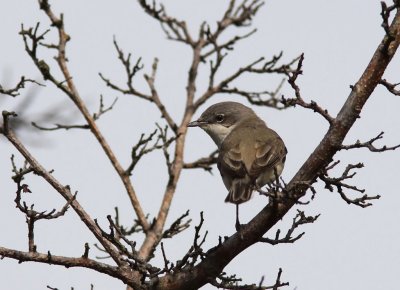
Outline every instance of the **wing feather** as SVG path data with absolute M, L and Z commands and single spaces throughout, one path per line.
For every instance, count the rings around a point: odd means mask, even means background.
M 221 146 L 217 164 L 225 185 L 229 192 L 225 201 L 239 204 L 249 200 L 254 189 L 273 181 L 275 177 L 275 171 L 278 175 L 282 171 L 287 151 L 283 142 L 276 132 L 268 128 L 263 124 L 252 124 L 242 127 L 236 136 L 241 136 L 241 138 L 233 137 L 232 133 L 228 136 Z

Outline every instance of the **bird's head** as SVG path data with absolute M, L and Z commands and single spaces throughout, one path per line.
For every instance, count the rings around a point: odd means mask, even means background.
M 199 119 L 188 124 L 188 127 L 199 127 L 206 131 L 214 141 L 219 148 L 223 141 L 238 124 L 246 119 L 256 117 L 256 116 L 253 110 L 239 103 L 235 102 L 222 102 L 213 105 L 206 109 L 199 118 Z

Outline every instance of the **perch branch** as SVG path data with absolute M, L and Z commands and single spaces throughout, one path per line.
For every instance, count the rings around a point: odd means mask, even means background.
M 353 88 L 337 116 L 332 122 L 326 134 L 316 148 L 287 185 L 287 189 L 296 200 L 303 196 L 320 173 L 329 163 L 340 148 L 345 137 L 358 118 L 363 107 L 380 81 L 385 70 L 392 59 L 400 43 L 400 13 L 398 10 L 389 27 L 391 38 L 385 35 L 377 48 L 365 70 Z M 216 247 L 211 249 L 205 253 L 205 258 L 188 272 L 182 273 L 174 273 L 173 278 L 167 274 L 159 279 L 156 289 L 164 289 L 168 287 L 175 289 L 197 289 L 208 283 L 210 277 L 217 277 L 231 260 L 247 248 L 258 241 L 270 229 L 296 204 L 295 200 L 286 199 L 285 202 L 275 202 L 267 204 L 249 223 L 241 227 L 240 231 L 227 238 Z

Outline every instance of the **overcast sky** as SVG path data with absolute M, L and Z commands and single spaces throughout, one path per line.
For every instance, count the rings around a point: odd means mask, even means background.
M 363 162 L 365 166 L 352 181 L 372 195 L 379 194 L 383 197 L 367 210 L 348 205 L 335 193 L 328 192 L 319 185 L 317 197 L 310 205 L 297 207 L 310 215 L 321 214 L 317 222 L 298 229 L 307 233 L 296 244 L 272 246 L 263 244 L 254 245 L 236 258 L 225 270 L 229 274 L 236 274 L 248 283 L 257 283 L 264 275 L 266 283 L 272 284 L 279 268 L 283 269 L 282 279 L 291 283 L 286 289 L 309 290 L 398 289 L 400 272 L 400 229 L 398 225 L 400 197 L 398 187 L 400 155 L 398 151 L 374 154 L 363 149 L 339 154 L 336 158 L 342 160 L 339 171 L 349 163 Z M 114 34 L 124 50 L 143 60 L 145 72 L 149 72 L 154 58 L 160 58 L 156 84 L 163 102 L 176 120 L 180 122 L 185 100 L 185 84 L 191 53 L 188 47 L 166 39 L 158 23 L 145 14 L 134 0 L 106 1 L 101 0 L 63 1 L 50 1 L 56 13 L 63 12 L 66 30 L 71 36 L 67 51 L 71 73 L 82 96 L 93 113 L 97 108 L 99 97 L 101 93 L 109 105 L 115 97 L 120 97 L 115 108 L 98 122 L 110 144 L 124 165 L 129 164 L 130 150 L 142 133 L 148 133 L 155 129 L 155 122 L 162 122 L 154 105 L 130 96 L 122 96 L 106 88 L 98 76 L 99 71 L 122 85 L 126 79 L 112 43 Z M 283 50 L 286 61 L 305 52 L 304 72 L 299 81 L 304 98 L 316 101 L 335 116 L 350 92 L 350 86 L 357 81 L 383 36 L 380 14 L 380 0 L 305 1 L 285 0 L 268 0 L 254 20 L 257 33 L 237 46 L 227 60 L 221 76 L 262 56 L 269 58 Z M 44 114 L 50 115 L 52 122 L 83 123 L 82 119 L 67 97 L 48 84 L 44 89 L 29 85 L 17 99 L 0 95 L 0 110 L 19 110 L 20 118 L 28 123 L 18 132 L 20 137 L 38 160 L 48 169 L 54 169 L 56 178 L 79 192 L 78 199 L 91 215 L 106 227 L 106 215 L 113 213 L 115 205 L 119 207 L 122 222 L 128 225 L 133 219 L 130 204 L 120 181 L 100 147 L 88 131 L 41 132 L 30 127 L 28 122 L 44 120 Z M 189 209 L 194 225 L 198 223 L 200 211 L 204 211 L 205 227 L 209 232 L 205 248 L 210 248 L 218 242 L 218 237 L 234 233 L 234 206 L 223 202 L 227 192 L 215 167 L 213 176 L 200 170 L 183 171 L 167 224 Z M 26 28 L 39 22 L 42 30 L 48 29 L 49 22 L 34 0 L 3 1 L 1 10 L 0 85 L 13 86 L 22 75 L 42 81 L 37 70 L 26 53 L 19 32 L 22 22 Z M 91 282 L 97 290 L 124 289 L 124 285 L 117 280 L 85 269 L 69 269 L 32 263 L 18 264 L 15 260 L 0 260 L 0 289 L 46 289 L 46 285 L 63 289 L 89 290 Z M 284 139 L 289 151 L 282 178 L 289 181 L 319 142 L 327 129 L 327 124 L 322 118 L 308 110 L 298 108 L 281 111 L 265 108 L 254 109 Z M 378 86 L 346 140 L 350 144 L 358 139 L 365 141 L 385 130 L 384 140 L 378 144 L 394 145 L 400 143 L 399 99 Z M 15 185 L 10 178 L 11 174 L 10 155 L 15 154 L 20 165 L 23 159 L 1 136 L 0 143 L 0 246 L 27 250 L 27 229 L 24 217 L 14 206 Z M 84 242 L 95 243 L 94 239 L 71 209 L 65 217 L 51 222 L 43 221 L 36 224 L 35 238 L 39 251 L 68 256 L 82 256 Z M 167 177 L 162 152 L 156 152 L 142 159 L 132 178 L 145 211 L 154 216 L 159 207 Z M 204 19 L 212 25 L 221 16 L 229 1 L 169 1 L 163 1 L 170 14 L 187 21 L 192 33 Z M 33 192 L 23 198 L 38 209 L 47 210 L 63 206 L 63 199 L 38 177 L 30 175 L 26 181 Z M 216 147 L 211 139 L 197 127 L 188 132 L 185 160 L 190 161 L 209 154 Z M 171 261 L 179 259 L 191 245 L 194 229 L 192 227 L 172 240 L 164 242 L 167 255 Z M 274 77 L 242 78 L 237 84 L 247 88 L 273 90 L 280 80 Z M 242 222 L 251 219 L 266 203 L 265 197 L 255 196 L 241 210 Z M 393 82 L 399 82 L 400 56 L 396 55 L 384 77 Z M 277 228 L 286 229 L 297 211 L 294 207 L 268 236 L 273 236 Z M 224 100 L 235 100 L 246 104 L 245 100 L 228 96 L 217 96 L 204 106 Z M 39 55 L 56 67 L 51 53 L 42 48 Z M 206 86 L 207 76 L 204 70 L 199 80 L 198 94 Z M 140 88 L 147 88 L 140 74 L 134 82 Z M 286 83 L 281 92 L 288 97 L 293 94 Z M 91 257 L 102 254 L 92 247 Z M 53 31 L 47 36 L 54 41 L 57 34 Z M 201 289 L 213 289 L 206 285 Z

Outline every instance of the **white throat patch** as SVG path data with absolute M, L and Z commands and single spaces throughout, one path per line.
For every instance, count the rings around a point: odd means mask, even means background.
M 220 124 L 208 124 L 202 126 L 202 129 L 211 137 L 218 147 L 222 144 L 223 140 L 229 135 L 234 128 L 235 126 L 226 127 Z

